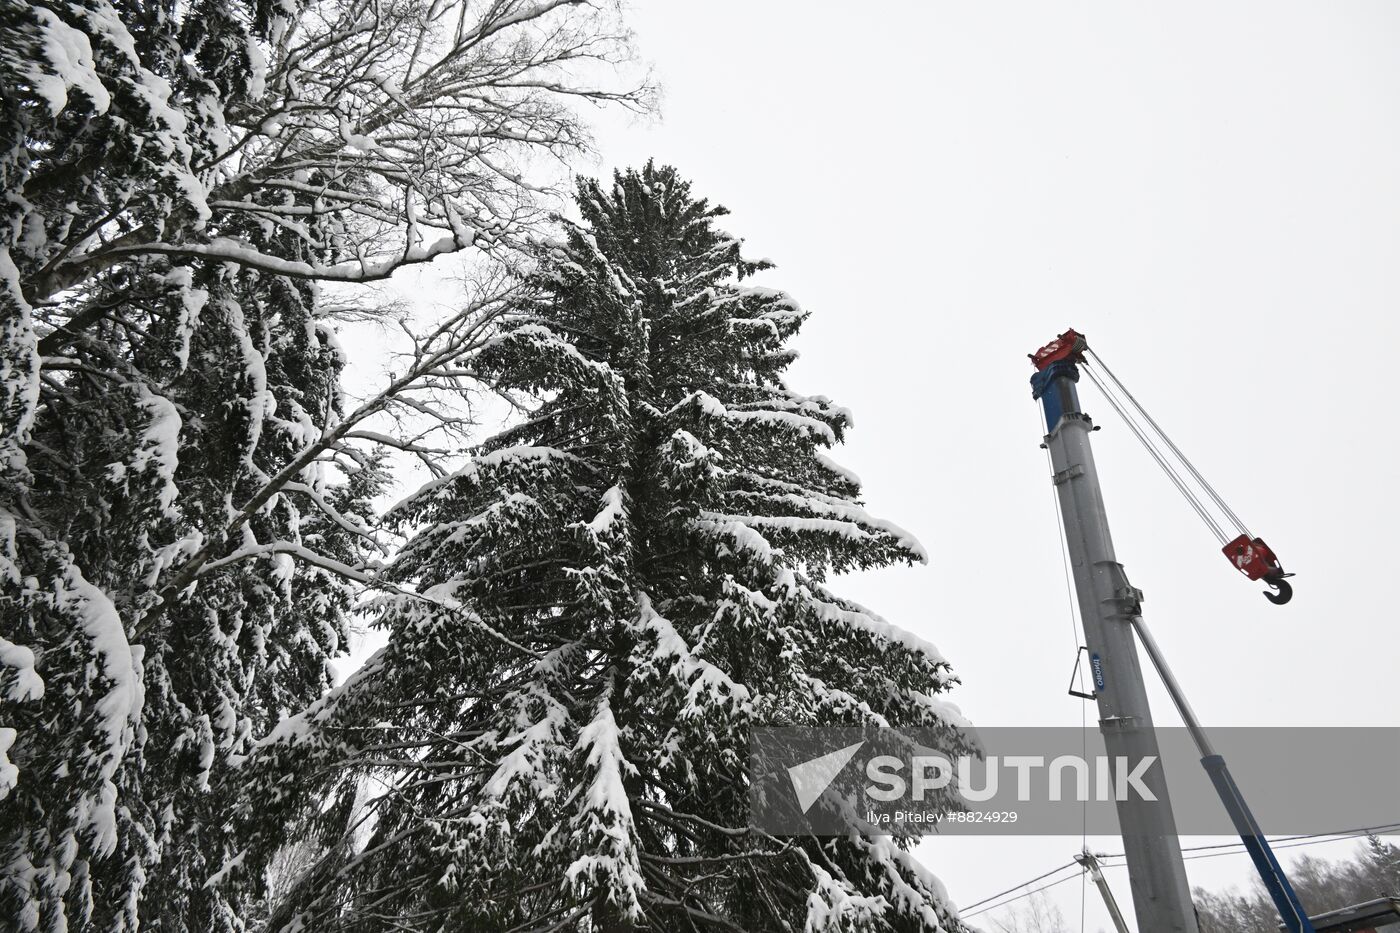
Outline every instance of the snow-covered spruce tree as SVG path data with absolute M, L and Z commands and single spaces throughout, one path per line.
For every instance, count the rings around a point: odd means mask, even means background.
M 379 479 L 357 421 L 390 408 L 419 379 L 452 380 L 453 336 L 439 331 L 407 376 L 352 413 L 339 411 L 340 366 L 318 282 L 360 283 L 468 246 L 508 249 L 532 210 L 517 158 L 532 150 L 563 154 L 586 141 L 569 101 L 640 98 L 582 85 L 572 66 L 626 56 L 626 42 L 608 5 L 501 0 L 483 6 L 448 0 L 193 0 L 187 3 L 98 0 L 0 0 L 0 748 L 0 926 L 24 929 L 215 929 L 240 927 L 242 905 L 258 895 L 261 848 L 243 845 L 226 810 L 235 764 L 252 739 L 327 687 L 327 659 L 341 643 L 352 583 L 361 584 L 369 543 L 359 518 Z
M 185 835 L 197 831 L 196 813 L 211 802 L 210 773 L 256 729 L 312 698 L 325 686 L 325 665 L 342 637 L 345 586 L 322 572 L 268 562 L 230 567 L 168 609 L 171 631 L 162 639 L 144 639 L 144 654 L 124 636 L 128 621 L 153 608 L 145 584 L 164 563 L 199 544 L 198 524 L 207 512 L 222 516 L 230 491 L 250 482 L 271 457 L 249 442 L 253 424 L 266 429 L 261 442 L 270 453 L 289 441 L 274 423 L 245 409 L 240 355 L 198 340 L 194 351 L 200 378 L 179 378 L 159 396 L 122 380 L 74 378 L 45 386 L 46 413 L 31 434 L 27 462 L 36 479 L 22 500 L 33 523 L 11 538 L 6 549 L 5 637 L 35 654 L 33 693 L 7 696 L 5 724 L 20 731 L 9 755 L 19 770 L 0 821 L 9 876 L 0 900 L 46 927 L 65 913 L 79 925 L 91 908 L 99 921 L 134 911 L 147 878 L 159 885 L 167 870 L 195 875 L 194 892 L 213 869 L 198 875 L 207 857 L 219 864 L 218 821 L 185 852 Z M 248 527 L 266 540 L 299 540 L 305 535 L 295 502 L 285 500 Z M 280 394 L 287 413 L 309 393 L 276 373 L 278 361 L 309 349 L 313 358 L 327 353 L 316 339 L 269 354 L 268 392 Z M 179 912 L 181 897 L 146 898 L 142 909 Z M 316 599 L 316 590 L 330 602 L 318 616 L 295 609 Z M 86 348 L 72 352 L 76 367 L 92 357 Z M 103 351 L 123 348 L 117 340 L 100 344 Z M 318 367 L 331 377 L 339 365 Z
M 4 376 L 33 406 L 18 422 L 0 501 L 0 737 L 9 758 L 0 789 L 0 915 L 21 929 L 220 929 L 237 925 L 229 905 L 202 893 L 225 850 L 216 776 L 253 733 L 318 695 L 328 684 L 327 660 L 343 642 L 346 584 L 320 568 L 242 564 L 180 594 L 160 592 L 164 577 L 225 524 L 229 510 L 335 416 L 341 358 L 314 321 L 310 286 L 238 267 L 192 265 L 158 256 L 131 257 L 29 310 L 25 290 L 54 258 L 87 249 L 194 195 L 185 163 L 204 152 L 217 109 L 246 89 L 248 34 L 216 16 L 203 28 L 213 48 L 191 54 L 208 72 L 180 71 L 178 26 L 159 5 L 121 19 L 113 7 L 96 4 L 28 7 L 29 30 L 6 34 L 6 51 L 26 58 L 7 62 L 6 92 L 24 148 L 12 150 L 7 202 L 19 210 L 5 265 L 10 333 L 34 364 L 30 382 L 12 368 Z M 301 503 L 287 496 L 248 523 L 246 534 L 265 540 L 303 540 Z M 297 477 L 313 497 L 337 498 L 316 469 Z M 246 229 L 242 233 L 282 251 L 293 238 L 283 233 Z M 160 638 L 140 629 L 159 613 Z
M 292 561 L 295 546 L 353 565 L 363 557 L 351 515 L 365 510 L 364 495 L 331 483 L 319 465 L 305 471 L 240 528 L 240 550 L 264 553 L 211 568 L 196 587 L 165 606 L 152 586 L 165 568 L 203 545 L 206 529 L 221 527 L 233 502 L 240 502 L 336 417 L 340 355 L 309 315 L 309 288 L 256 273 L 217 271 L 200 281 L 207 296 L 186 351 L 168 316 L 145 306 L 139 285 L 126 307 L 149 320 L 144 333 L 103 322 L 67 350 L 40 394 L 46 410 L 33 426 L 25 454 L 33 479 L 21 501 L 31 522 L 12 539 L 5 637 L 34 651 L 43 691 L 6 710 L 7 724 L 20 729 L 10 756 L 20 772 L 0 821 L 9 876 L 0 898 L 44 929 L 66 915 L 69 924 L 122 925 L 198 930 L 236 928 L 236 910 L 203 887 L 230 854 L 221 810 L 227 762 L 281 717 L 313 700 L 329 686 L 328 659 L 342 647 L 351 595 L 345 580 L 318 565 Z M 162 637 L 142 637 L 141 624 L 157 616 Z M 125 364 L 107 377 L 94 375 L 115 361 Z M 351 527 L 332 525 L 331 510 Z
M 488 441 L 466 467 L 421 489 L 392 512 L 413 534 L 389 574 L 412 592 L 380 598 L 378 615 L 391 643 L 323 704 L 284 724 L 261 751 L 264 758 L 370 783 L 373 802 L 282 914 L 320 929 L 494 930 L 932 930 L 957 928 L 939 886 L 891 836 L 774 839 L 748 827 L 748 728 L 754 724 L 947 725 L 957 713 L 936 696 L 954 682 L 948 666 L 928 644 L 826 590 L 831 572 L 924 560 L 913 537 L 861 509 L 857 479 L 822 452 L 841 440 L 851 417 L 827 398 L 792 392 L 781 379 L 805 313 L 785 293 L 742 283 L 768 264 L 743 260 L 739 243 L 714 226 L 724 210 L 694 196 L 673 169 L 651 165 L 617 176 L 611 190 L 583 181 L 576 197 L 582 221 L 540 259 L 535 294 L 475 366 L 519 401 L 538 400 L 520 424 Z

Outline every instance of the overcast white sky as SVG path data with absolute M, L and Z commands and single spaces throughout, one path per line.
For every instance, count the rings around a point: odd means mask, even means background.
M 871 508 L 915 532 L 933 555 L 929 566 L 849 577 L 840 589 L 940 646 L 965 681 L 954 698 L 978 725 L 1079 725 L 1085 707 L 1065 694 L 1075 648 L 1027 354 L 1070 325 L 1081 331 L 1296 576 L 1294 603 L 1275 608 L 1227 564 L 1209 535 L 1087 384 L 1084 402 L 1105 429 L 1094 436 L 1119 558 L 1147 597 L 1147 619 L 1207 725 L 1400 725 L 1397 507 L 1394 407 L 1400 279 L 1400 5 L 1392 2 L 917 2 L 873 4 L 721 0 L 698 4 L 640 0 L 630 18 L 666 92 L 661 122 L 604 117 L 598 133 L 602 172 L 656 156 L 734 212 L 727 228 L 780 267 L 764 277 L 812 311 L 790 380 L 795 389 L 832 396 L 855 411 L 858 429 L 838 458 L 865 478 Z M 921 854 L 964 905 L 1068 861 L 1079 838 L 953 838 L 926 843 Z M 1195 884 L 1247 882 L 1247 857 L 1188 861 Z M 1077 926 L 1081 891 L 1077 881 L 1051 891 Z M 1178 722 L 1154 682 L 1153 705 L 1158 723 Z M 1088 930 L 1109 925 L 1090 887 Z M 1126 907 L 1128 882 L 1120 868 L 1108 876 Z M 1350 843 L 1290 851 L 1341 855 Z
M 916 2 L 871 4 L 717 0 L 701 5 L 635 1 L 631 20 L 665 90 L 663 120 L 652 126 L 610 119 L 598 134 L 604 171 L 653 157 L 680 167 L 699 191 L 733 210 L 728 229 L 780 265 L 764 281 L 792 292 L 811 313 L 790 382 L 852 407 L 858 426 L 840 459 L 864 477 L 872 509 L 914 530 L 933 556 L 929 565 L 849 578 L 842 591 L 938 644 L 965 680 L 955 699 L 979 725 L 1078 725 L 1083 704 L 1064 694 L 1074 655 L 1053 508 L 1025 355 L 1070 325 L 1079 329 L 1296 576 L 1296 601 L 1279 609 L 1227 565 L 1210 536 L 1089 386 L 1085 405 L 1105 429 L 1094 436 L 1119 556 L 1146 597 L 1147 618 L 1208 725 L 1400 725 L 1400 595 L 1391 592 L 1400 558 L 1394 416 L 1400 324 L 1400 6 L 1392 2 Z M 956 839 L 927 844 L 922 853 L 958 902 L 970 903 L 1068 860 L 1079 839 Z M 1212 885 L 1249 879 L 1247 857 L 1188 861 L 1193 881 Z M 1077 927 L 1079 883 L 1053 889 Z M 1154 683 L 1153 708 L 1159 723 L 1178 722 Z M 1108 925 L 1090 888 L 1088 930 Z M 1341 854 L 1350 843 L 1287 852 Z M 1128 882 L 1120 869 L 1109 878 L 1125 902 Z

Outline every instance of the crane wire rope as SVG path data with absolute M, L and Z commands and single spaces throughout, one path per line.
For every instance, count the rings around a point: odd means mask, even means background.
M 1086 354 L 1092 357 L 1095 364 L 1114 384 L 1166 444 L 1201 487 L 1221 510 L 1241 532 L 1253 539 L 1254 536 L 1221 496 L 1144 407 L 1140 404 L 1132 393 L 1118 378 L 1097 353 L 1086 347 Z
M 1229 539 L 1218 523 L 1180 475 L 1170 464 L 1165 456 L 1147 435 L 1145 430 L 1127 410 L 1125 403 L 1120 400 L 1092 367 L 1085 365 L 1083 369 L 1109 404 L 1120 417 L 1211 532 L 1222 544 Z

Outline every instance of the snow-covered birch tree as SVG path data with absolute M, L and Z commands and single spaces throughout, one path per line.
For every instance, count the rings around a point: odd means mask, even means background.
M 249 809 L 275 799 L 288 815 L 301 809 L 338 837 L 279 914 L 315 929 L 772 931 L 959 929 L 938 882 L 906 852 L 906 838 L 852 833 L 848 838 L 773 838 L 751 827 L 748 817 L 747 739 L 752 724 L 940 726 L 961 720 L 939 696 L 956 681 L 935 648 L 828 589 L 832 572 L 925 560 L 914 537 L 861 507 L 858 479 L 827 457 L 852 423 L 849 413 L 825 397 L 794 392 L 782 380 L 804 312 L 787 294 L 749 282 L 768 263 L 748 261 L 716 222 L 726 211 L 694 196 L 673 169 L 648 165 L 604 186 L 585 180 L 576 195 L 582 220 L 539 256 L 531 294 L 472 364 L 527 411 L 519 424 L 485 442 L 466 466 L 429 483 L 390 513 L 411 536 L 386 574 L 406 591 L 378 598 L 378 617 L 390 644 L 322 703 L 282 724 L 250 760 Z M 359 783 L 373 800 L 354 817 L 318 815 L 325 799 L 344 798 Z M 285 774 L 330 774 L 316 794 L 299 800 Z
M 358 406 L 343 400 L 334 321 L 343 306 L 373 303 L 348 288 L 469 247 L 503 258 L 523 242 L 536 216 L 532 161 L 565 156 L 588 142 L 573 104 L 612 101 L 641 107 L 646 89 L 610 90 L 591 81 L 629 53 L 615 8 L 566 0 L 202 0 L 129 4 L 105 0 L 0 1 L 0 708 L 0 921 L 24 929 L 241 929 L 241 903 L 256 895 L 259 853 L 241 842 L 228 812 L 238 762 L 256 738 L 329 687 L 328 659 L 341 649 L 354 588 L 372 582 L 381 547 L 367 517 L 382 480 L 373 448 L 386 442 L 426 456 L 423 444 L 374 432 L 365 422 L 384 411 L 434 412 L 420 397 L 471 378 L 455 362 L 482 340 L 501 299 L 489 293 L 415 332 L 412 356 L 380 392 Z

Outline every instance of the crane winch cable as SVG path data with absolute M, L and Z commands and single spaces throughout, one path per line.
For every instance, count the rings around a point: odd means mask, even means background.
M 1248 528 L 1223 498 L 1150 414 L 1095 351 L 1086 347 L 1086 354 L 1131 404 L 1136 411 L 1141 415 L 1221 511 L 1228 517 L 1239 533 L 1254 537 Z
M 1085 363 L 1084 370 L 1100 392 L 1191 507 L 1221 544 L 1225 543 L 1229 538 L 1218 522 L 1178 472 L 1171 465 L 1165 455 L 1148 436 L 1145 430 L 1128 410 L 1126 406 L 1092 368 Z

